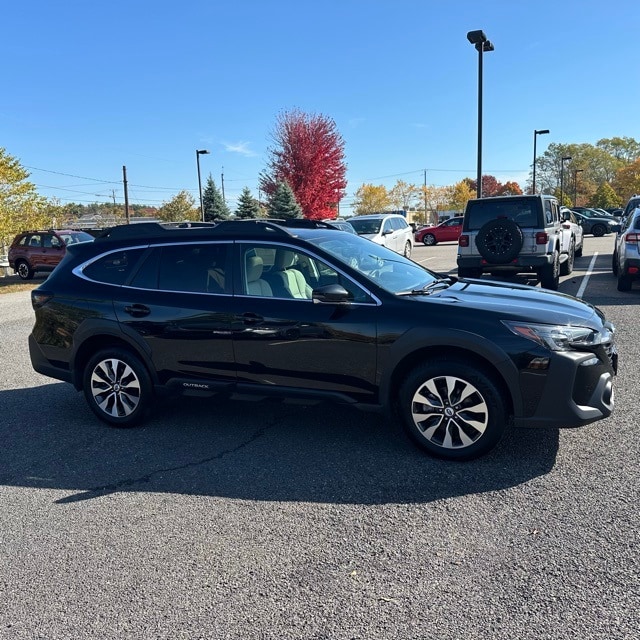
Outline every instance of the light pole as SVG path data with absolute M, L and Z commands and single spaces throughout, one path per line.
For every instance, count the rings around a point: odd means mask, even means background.
M 563 196 L 564 182 L 563 178 L 564 174 L 564 162 L 569 160 L 573 160 L 571 156 L 566 156 L 561 158 L 561 170 L 560 193 L 560 206 L 564 205 L 563 204 Z
M 585 171 L 582 169 L 576 169 L 574 173 L 574 207 L 578 206 L 577 205 L 577 173 Z
M 532 194 L 536 194 L 536 141 L 538 135 L 548 134 L 551 132 L 548 130 L 534 130 L 534 135 L 533 158 L 532 183 Z
M 494 46 L 487 38 L 482 30 L 475 30 L 467 33 L 467 38 L 470 43 L 474 45 L 479 54 L 478 79 L 478 134 L 477 157 L 477 197 L 482 198 L 482 186 L 481 182 L 482 178 L 482 98 L 483 76 L 483 52 L 494 51 Z
M 197 168 L 198 178 L 199 192 L 199 196 L 201 215 L 201 221 L 205 222 L 202 194 L 201 180 L 200 165 L 200 155 L 205 154 L 211 153 L 205 149 L 202 150 L 196 150 Z

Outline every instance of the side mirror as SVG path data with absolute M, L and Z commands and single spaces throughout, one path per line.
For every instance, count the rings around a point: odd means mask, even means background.
M 349 293 L 342 285 L 336 284 L 330 284 L 314 289 L 312 293 L 312 300 L 316 303 L 340 304 L 349 302 Z

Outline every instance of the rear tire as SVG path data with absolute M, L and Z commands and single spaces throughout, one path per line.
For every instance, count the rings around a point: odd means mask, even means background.
M 405 245 L 403 254 L 405 258 L 410 258 L 412 251 L 412 246 L 410 241 L 407 241 Z
M 126 349 L 114 347 L 97 352 L 87 363 L 83 376 L 83 387 L 85 398 L 90 408 L 98 418 L 114 427 L 132 427 L 141 423 L 146 416 L 153 402 L 153 386 L 148 371 L 138 357 Z
M 550 290 L 557 291 L 559 283 L 560 264 L 559 263 L 559 255 L 556 250 L 553 255 L 553 260 L 552 264 L 546 265 L 539 270 L 539 276 L 540 286 Z
M 560 275 L 566 276 L 570 274 L 573 270 L 575 255 L 575 242 L 572 238 L 570 249 L 568 255 L 567 260 L 560 265 Z
M 612 271 L 614 276 L 618 276 L 618 265 L 617 254 L 615 251 L 612 255 Z
M 399 410 L 406 433 L 420 447 L 435 457 L 461 461 L 476 458 L 487 453 L 497 445 L 506 430 L 508 411 L 496 384 L 482 369 L 453 358 L 439 358 L 419 366 L 410 372 L 400 389 L 399 400 Z
M 601 224 L 597 224 L 593 226 L 591 230 L 593 235 L 597 237 L 601 237 L 601 236 L 605 235 L 606 231 L 605 226 Z
M 617 290 L 623 292 L 627 292 L 631 290 L 632 284 L 632 279 L 628 275 L 618 274 Z

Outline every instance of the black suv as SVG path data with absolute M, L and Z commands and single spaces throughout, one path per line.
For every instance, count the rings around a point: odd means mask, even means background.
M 36 272 L 51 272 L 61 261 L 68 245 L 75 243 L 93 241 L 93 236 L 85 232 L 71 229 L 61 230 L 42 230 L 26 231 L 16 235 L 9 249 L 8 256 L 9 265 L 22 280 L 29 280 L 33 278 Z
M 508 425 L 567 427 L 583 425 L 609 416 L 613 409 L 613 379 L 617 365 L 613 327 L 599 310 L 577 299 L 524 285 L 458 280 L 432 272 L 386 248 L 321 222 L 289 227 L 269 221 L 246 220 L 179 228 L 151 223 L 114 227 L 91 243 L 71 245 L 61 265 L 31 296 L 36 320 L 29 342 L 32 365 L 38 372 L 73 384 L 83 394 L 94 413 L 110 425 L 126 427 L 140 423 L 154 404 L 154 398 L 172 392 L 202 396 L 248 394 L 338 401 L 362 408 L 385 409 L 401 419 L 410 438 L 433 455 L 451 459 L 470 459 L 493 449 Z
M 560 275 L 567 275 L 572 271 L 575 252 L 575 239 L 572 243 L 570 231 L 565 232 L 557 198 L 546 195 L 521 195 L 473 199 L 468 201 L 464 214 L 462 232 L 458 241 L 458 275 L 466 277 L 480 277 L 484 272 L 494 275 L 535 274 L 542 287 L 557 291 Z

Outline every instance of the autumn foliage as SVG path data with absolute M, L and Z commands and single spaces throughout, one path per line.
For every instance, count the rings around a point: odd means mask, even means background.
M 262 174 L 259 188 L 269 196 L 273 195 L 279 183 L 286 182 L 290 187 L 306 218 L 314 219 L 335 218 L 339 201 L 344 195 L 347 184 L 346 177 L 346 165 L 344 161 L 344 142 L 333 120 L 322 115 L 306 114 L 297 110 L 282 113 L 278 116 L 272 136 L 274 146 L 269 149 L 269 159 L 266 172 Z

